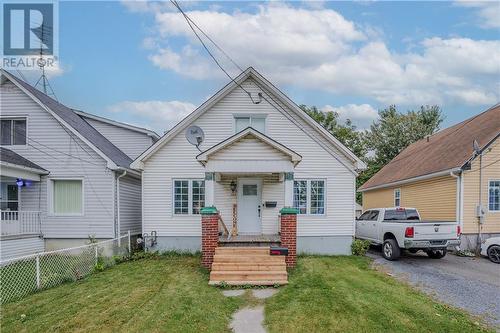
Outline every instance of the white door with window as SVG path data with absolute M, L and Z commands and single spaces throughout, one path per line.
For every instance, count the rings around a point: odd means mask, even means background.
M 238 234 L 261 234 L 261 222 L 262 204 L 261 199 L 262 179 L 239 178 L 238 181 L 237 199 L 238 223 Z

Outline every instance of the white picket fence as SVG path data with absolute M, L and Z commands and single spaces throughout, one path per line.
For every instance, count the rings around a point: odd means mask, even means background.
M 79 280 L 98 270 L 106 268 L 127 257 L 131 254 L 131 239 L 129 234 L 113 239 L 76 247 L 38 253 L 21 257 L 8 259 L 0 262 L 0 303 L 4 303 L 21 298 L 36 291 L 53 287 L 66 282 Z

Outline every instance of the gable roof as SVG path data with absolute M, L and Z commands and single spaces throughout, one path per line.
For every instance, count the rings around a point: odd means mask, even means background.
M 145 134 L 152 137 L 155 141 L 159 139 L 159 135 L 155 132 L 146 128 L 144 128 L 129 124 L 117 121 L 100 116 L 88 113 L 80 110 L 72 109 L 78 115 L 85 119 L 86 118 L 98 121 L 104 123 L 119 127 L 137 132 Z
M 48 172 L 47 170 L 41 167 L 35 163 L 12 151 L 12 150 L 2 147 L 0 147 L 0 162 L 22 167 L 23 168 L 27 168 L 42 174 L 47 174 Z
M 236 88 L 244 81 L 250 77 L 255 80 L 258 86 L 262 89 L 262 87 L 268 90 L 293 112 L 299 116 L 302 120 L 310 125 L 331 145 L 336 147 L 345 157 L 352 162 L 354 167 L 346 165 L 342 160 L 334 156 L 340 163 L 344 164 L 350 171 L 355 172 L 354 169 L 361 170 L 366 168 L 366 164 L 362 161 L 351 151 L 338 140 L 329 132 L 304 112 L 282 92 L 266 79 L 252 67 L 249 67 L 237 77 L 221 89 L 190 114 L 174 126 L 171 130 L 166 133 L 154 144 L 139 156 L 131 165 L 133 168 L 142 169 L 142 162 L 146 160 L 164 145 L 198 118 L 205 112 Z
M 203 163 L 208 161 L 210 155 L 214 154 L 219 151 L 230 146 L 238 141 L 243 138 L 248 136 L 252 136 L 269 145 L 275 149 L 290 157 L 291 161 L 296 165 L 301 161 L 302 157 L 298 154 L 285 146 L 262 133 L 250 127 L 248 127 L 225 140 L 215 145 L 201 153 L 196 157 L 198 161 Z
M 399 182 L 428 175 L 433 176 L 440 172 L 447 172 L 461 168 L 474 157 L 473 141 L 477 140 L 481 149 L 484 149 L 500 136 L 500 103 L 475 116 L 414 143 L 405 149 L 358 189 L 362 191 L 394 185 Z
M 116 169 L 120 167 L 129 169 L 132 159 L 113 144 L 80 116 L 74 112 L 74 110 L 62 104 L 38 90 L 29 84 L 8 72 L 3 69 L 0 69 L 1 74 L 8 78 L 9 80 L 22 90 L 43 108 L 54 116 L 62 125 L 66 127 L 93 149 L 102 157 L 108 161 L 108 166 L 112 169 Z

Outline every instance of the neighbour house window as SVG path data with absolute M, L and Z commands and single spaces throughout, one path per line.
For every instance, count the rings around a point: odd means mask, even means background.
M 294 208 L 298 209 L 298 213 L 302 214 L 321 215 L 325 213 L 325 180 L 295 180 L 294 183 Z
M 492 180 L 494 181 L 489 181 L 489 211 L 500 211 L 500 180 Z
M 78 215 L 83 214 L 83 181 L 80 179 L 51 179 L 52 187 L 52 213 L 58 215 Z
M 237 133 L 248 127 L 251 127 L 262 133 L 265 133 L 265 117 L 261 116 L 237 116 L 239 117 L 235 117 L 235 133 Z
M 400 189 L 395 189 L 394 192 L 394 205 L 395 207 L 399 207 L 401 203 L 401 193 Z
M 205 201 L 205 182 L 202 180 L 174 180 L 174 214 L 184 215 L 195 214 L 200 214 L 200 210 L 204 207 Z
M 19 205 L 19 189 L 17 185 L 18 184 L 0 183 L 0 210 L 18 211 Z
M 26 118 L 11 118 L 7 119 L 0 119 L 0 145 L 26 145 L 27 140 L 26 131 Z

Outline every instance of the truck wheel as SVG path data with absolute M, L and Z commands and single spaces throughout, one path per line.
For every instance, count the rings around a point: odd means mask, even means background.
M 384 258 L 391 261 L 396 260 L 400 257 L 400 249 L 395 239 L 387 239 L 383 244 L 382 249 L 382 253 Z
M 489 247 L 487 251 L 488 257 L 491 261 L 495 263 L 500 264 L 500 246 L 498 245 L 493 245 Z
M 426 252 L 429 257 L 433 259 L 440 259 L 446 256 L 446 249 L 439 249 L 435 250 L 427 250 Z

